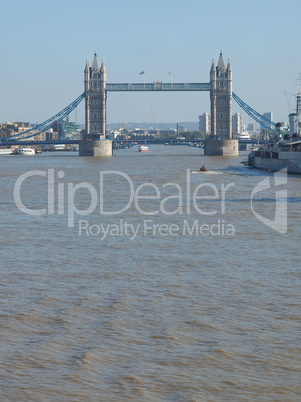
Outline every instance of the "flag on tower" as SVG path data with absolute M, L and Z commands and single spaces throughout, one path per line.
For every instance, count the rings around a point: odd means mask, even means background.
M 144 71 L 143 71 L 138 74 L 140 75 L 144 74 Z

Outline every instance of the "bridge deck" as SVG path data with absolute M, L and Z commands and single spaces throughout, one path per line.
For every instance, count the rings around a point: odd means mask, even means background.
M 181 144 L 185 145 L 188 143 L 201 144 L 205 141 L 202 139 L 187 140 L 177 139 L 169 139 L 159 138 L 153 137 L 155 138 L 143 139 L 136 138 L 130 139 L 117 139 L 113 140 L 113 144 L 125 144 L 132 145 L 136 143 L 159 144 Z M 52 145 L 59 144 L 74 145 L 79 144 L 79 140 L 71 140 L 65 139 L 48 141 L 28 140 L 6 140 L 2 139 L 0 142 L 0 146 L 18 146 L 25 145 L 29 146 L 40 145 Z M 239 140 L 239 144 L 257 144 L 259 140 Z M 266 140 L 260 140 L 259 143 L 262 144 L 269 142 Z
M 211 91 L 211 83 L 172 83 L 154 82 L 152 83 L 106 83 L 106 91 L 114 92 L 115 91 Z

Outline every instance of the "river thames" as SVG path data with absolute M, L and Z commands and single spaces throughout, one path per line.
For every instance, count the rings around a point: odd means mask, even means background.
M 151 145 L 148 153 L 138 153 L 138 147 L 116 151 L 112 158 L 84 158 L 75 153 L 45 153 L 33 156 L 1 156 L 1 231 L 0 400 L 5 401 L 247 401 L 301 401 L 301 296 L 300 240 L 301 236 L 301 177 L 281 175 L 252 169 L 241 164 L 246 155 L 231 158 L 205 157 L 201 149 L 178 146 Z M 196 173 L 203 163 L 208 167 L 210 173 Z

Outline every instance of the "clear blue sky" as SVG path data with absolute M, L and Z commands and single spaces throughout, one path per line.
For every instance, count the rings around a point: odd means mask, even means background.
M 138 73 L 144 70 L 146 82 L 161 81 L 170 82 L 169 70 L 173 72 L 173 82 L 208 82 L 212 58 L 217 62 L 221 45 L 225 62 L 230 58 L 233 71 L 233 91 L 259 112 L 273 111 L 275 121 L 284 121 L 295 106 L 293 97 L 284 96 L 284 90 L 294 93 L 296 89 L 296 80 L 301 72 L 300 29 L 301 1 L 297 0 L 228 0 L 204 1 L 198 0 L 154 0 L 150 1 L 138 0 L 55 0 L 49 1 L 39 0 L 1 0 L 0 47 L 1 60 L 0 69 L 0 122 L 11 121 L 43 121 L 63 108 L 83 92 L 83 74 L 86 57 L 92 61 L 95 45 L 99 61 L 104 57 L 109 82 L 143 82 L 144 76 Z M 197 121 L 199 114 L 209 111 L 209 92 L 194 93 L 108 93 L 107 122 L 153 122 L 152 105 L 158 122 Z M 83 104 L 76 114 L 78 122 L 84 122 Z M 75 114 L 71 114 L 71 120 L 75 120 Z

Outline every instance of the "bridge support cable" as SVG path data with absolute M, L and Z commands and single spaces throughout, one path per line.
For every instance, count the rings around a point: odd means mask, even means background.
M 60 122 L 74 110 L 84 98 L 84 92 L 76 99 L 66 107 L 55 115 L 50 118 L 42 123 L 36 125 L 30 129 L 23 132 L 15 134 L 11 136 L 3 138 L 0 141 L 2 143 L 8 140 L 21 140 L 36 136 L 42 133 L 52 127 L 56 123 Z
M 25 136 L 26 137 L 23 136 L 17 140 L 21 140 L 33 137 L 41 134 L 49 129 L 57 123 L 61 122 L 66 116 L 67 116 L 76 108 L 83 98 L 75 102 L 58 118 L 53 121 L 47 125 L 40 128 L 39 131 L 29 135 Z
M 232 96 L 233 98 L 242 109 L 252 118 L 261 125 L 267 129 L 273 132 L 275 132 L 275 123 L 270 120 L 264 116 L 255 111 L 255 110 L 248 105 L 240 98 L 233 92 L 232 91 Z

